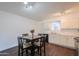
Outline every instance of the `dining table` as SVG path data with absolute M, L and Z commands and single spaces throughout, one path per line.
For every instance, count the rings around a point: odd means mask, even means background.
M 33 43 L 39 39 L 41 40 L 41 38 L 44 38 L 46 37 L 44 36 L 35 35 L 33 36 L 30 35 L 28 36 L 21 37 L 25 40 L 29 40 L 27 41 L 31 42 L 31 46 L 32 44 L 31 49 L 31 56 L 34 56 L 35 54 L 35 50 L 34 46 L 36 45 Z M 46 53 L 45 52 L 45 39 L 44 40 L 44 57 Z

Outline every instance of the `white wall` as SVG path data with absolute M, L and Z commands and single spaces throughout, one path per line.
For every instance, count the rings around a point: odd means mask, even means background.
M 37 21 L 34 21 L 30 19 L 26 18 L 13 14 L 2 11 L 0 11 L 0 51 L 5 49 L 13 47 L 17 45 L 17 38 L 20 34 L 29 32 L 33 27 L 36 22 Z

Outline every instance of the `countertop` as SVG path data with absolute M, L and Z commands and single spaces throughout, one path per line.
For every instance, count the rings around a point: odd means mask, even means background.
M 55 34 L 64 35 L 68 36 L 79 37 L 79 32 L 53 32 L 50 34 Z

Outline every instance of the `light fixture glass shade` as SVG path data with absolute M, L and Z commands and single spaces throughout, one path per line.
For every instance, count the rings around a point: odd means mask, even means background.
M 33 4 L 29 2 L 28 4 L 28 2 L 24 2 L 26 8 L 32 8 L 33 6 Z
M 24 2 L 24 4 L 28 4 L 28 2 Z
M 29 8 L 32 8 L 32 6 L 29 6 Z

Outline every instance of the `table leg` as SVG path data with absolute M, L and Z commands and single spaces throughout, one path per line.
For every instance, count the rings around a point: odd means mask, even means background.
M 44 57 L 46 55 L 45 44 L 45 39 L 44 42 Z

